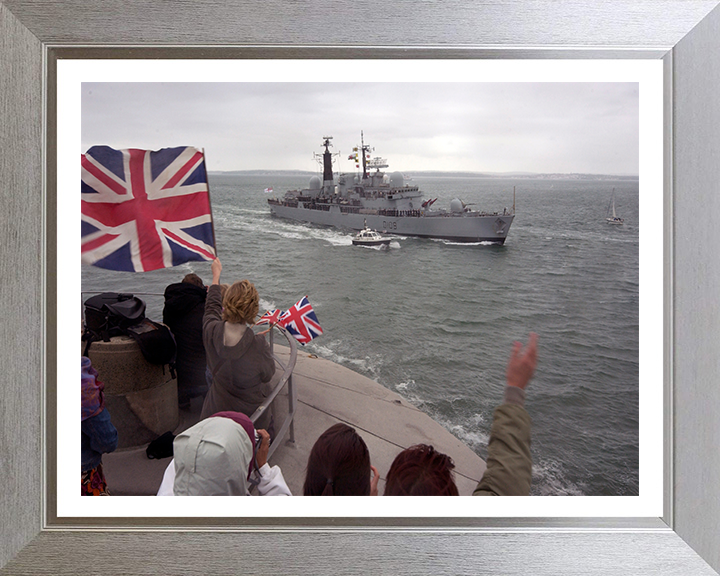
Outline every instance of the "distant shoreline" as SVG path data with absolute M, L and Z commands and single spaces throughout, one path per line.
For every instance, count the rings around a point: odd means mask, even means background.
M 409 171 L 404 173 L 413 177 L 477 178 L 482 179 L 521 179 L 544 180 L 604 180 L 627 181 L 638 181 L 640 176 L 626 175 L 615 175 L 570 173 L 566 174 L 556 173 L 545 174 L 541 173 L 493 173 L 471 172 L 435 171 Z M 232 175 L 255 176 L 313 176 L 316 172 L 297 170 L 236 170 L 234 171 L 208 171 L 208 175 Z

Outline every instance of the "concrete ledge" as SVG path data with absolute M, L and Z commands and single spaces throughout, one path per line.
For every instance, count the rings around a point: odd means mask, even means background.
M 298 405 L 295 423 L 296 440 L 294 444 L 288 442 L 277 449 L 272 463 L 280 466 L 293 494 L 301 495 L 308 455 L 316 439 L 328 428 L 339 421 L 355 427 L 368 446 L 372 462 L 379 470 L 381 477 L 379 492 L 383 494 L 385 477 L 396 455 L 405 448 L 418 443 L 430 444 L 440 451 L 451 456 L 455 464 L 455 480 L 461 495 L 471 495 L 486 468 L 485 462 L 466 445 L 426 414 L 410 404 L 398 394 L 371 380 L 349 369 L 324 359 L 312 356 L 299 349 L 293 378 L 298 390 Z M 275 345 L 275 352 L 283 361 L 289 354 L 289 349 Z
M 141 446 L 148 443 L 164 432 L 174 430 L 179 424 L 177 381 L 171 377 L 169 367 L 150 363 L 146 361 L 137 343 L 131 338 L 124 335 L 110 338 L 110 342 L 92 342 L 88 355 L 93 366 L 98 372 L 98 377 L 105 385 L 105 400 L 112 422 L 118 431 L 118 449 Z
M 368 445 L 372 462 L 380 472 L 379 494 L 383 494 L 385 477 L 395 456 L 404 449 L 418 443 L 430 444 L 440 451 L 451 456 L 455 464 L 455 480 L 461 495 L 471 495 L 486 468 L 484 461 L 467 446 L 431 418 L 396 393 L 365 377 L 328 360 L 311 356 L 299 349 L 293 378 L 298 400 L 295 422 L 295 443 L 286 441 L 279 445 L 270 461 L 270 465 L 279 465 L 292 493 L 301 496 L 309 452 L 317 439 L 327 428 L 340 421 L 354 427 Z M 148 460 L 143 447 L 103 455 L 103 464 L 111 493 L 117 495 L 152 495 L 156 493 L 170 459 Z M 180 411 L 181 420 L 174 432 L 176 434 L 197 422 L 202 404 L 201 398 L 194 398 L 189 411 Z M 287 396 L 284 390 L 276 401 L 276 418 L 282 419 L 287 412 Z M 276 345 L 275 354 L 286 363 L 290 349 Z

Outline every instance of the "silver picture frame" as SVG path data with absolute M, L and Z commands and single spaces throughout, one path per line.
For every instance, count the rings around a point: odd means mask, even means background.
M 106 574 L 257 573 L 280 574 L 368 573 L 391 574 L 491 574 L 714 575 L 720 568 L 720 451 L 715 443 L 720 436 L 720 387 L 718 383 L 720 270 L 715 257 L 720 231 L 713 221 L 720 171 L 720 9 L 718 0 L 586 1 L 459 0 L 455 2 L 337 3 L 230 0 L 223 2 L 60 1 L 4 0 L 0 2 L 0 96 L 2 284 L 2 386 L 0 393 L 0 564 L 2 574 Z M 235 519 L 64 519 L 55 517 L 54 376 L 57 292 L 53 238 L 55 212 L 54 69 L 59 58 L 131 58 L 661 58 L 665 72 L 665 158 L 664 253 L 664 515 L 659 518 L 352 519 L 271 519 L 241 523 Z

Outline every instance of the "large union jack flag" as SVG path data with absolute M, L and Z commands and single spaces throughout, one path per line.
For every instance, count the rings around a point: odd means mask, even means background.
M 306 295 L 287 311 L 281 315 L 278 323 L 282 326 L 303 345 L 324 333 L 319 323 L 316 315 Z
M 82 240 L 82 262 L 107 269 L 140 272 L 175 266 L 191 260 L 214 260 L 215 250 L 207 177 L 203 154 L 200 150 L 190 147 L 167 148 L 156 151 L 133 149 L 116 150 L 106 146 L 94 146 L 82 155 L 81 198 Z

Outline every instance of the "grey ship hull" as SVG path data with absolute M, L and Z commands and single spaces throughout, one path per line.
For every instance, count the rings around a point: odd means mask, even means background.
M 489 242 L 503 245 L 514 217 L 513 215 L 492 215 L 472 213 L 457 214 L 450 212 L 430 211 L 418 216 L 391 216 L 374 214 L 369 210 L 358 213 L 342 212 L 339 205 L 330 205 L 328 210 L 305 208 L 301 201 L 297 207 L 285 205 L 280 202 L 270 204 L 271 215 L 283 218 L 351 230 L 362 230 L 365 225 L 382 233 L 428 238 L 435 238 L 458 242 Z

